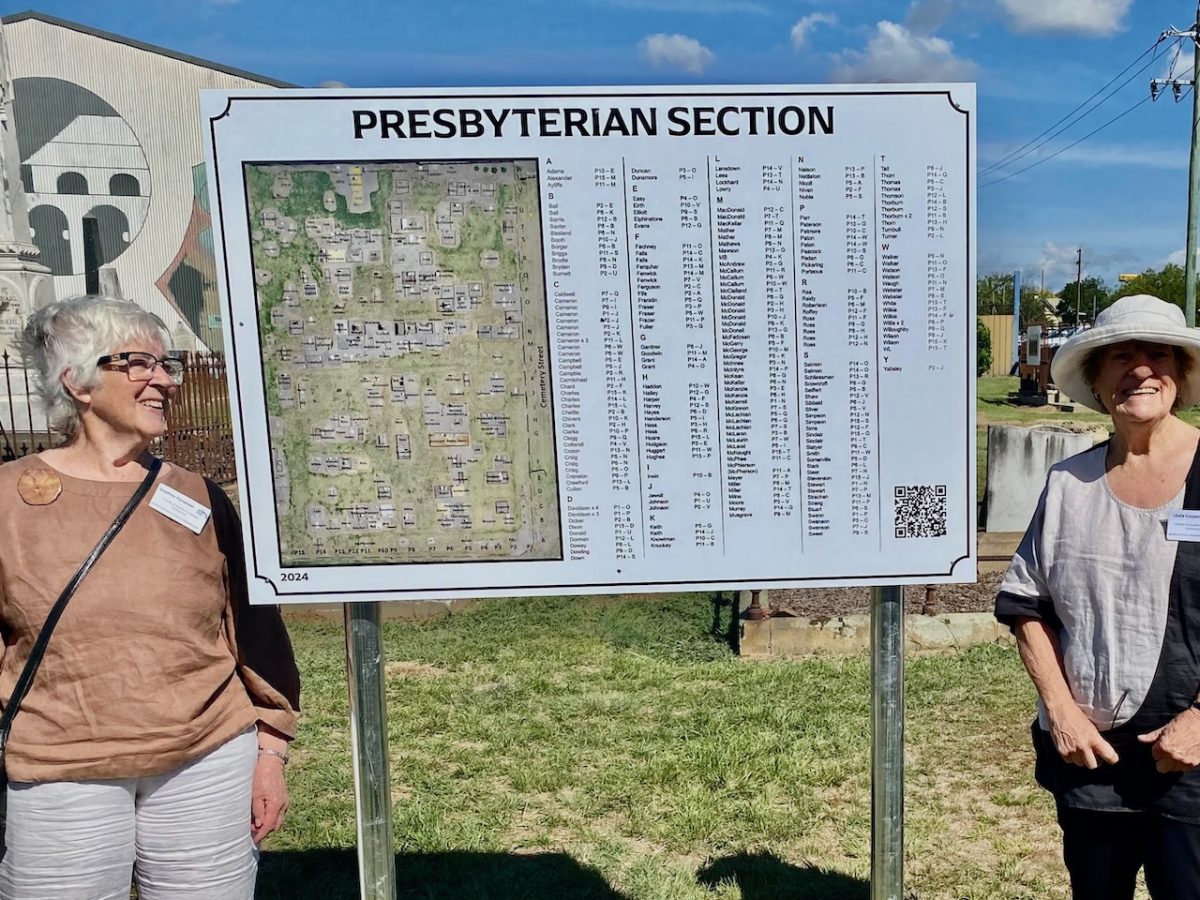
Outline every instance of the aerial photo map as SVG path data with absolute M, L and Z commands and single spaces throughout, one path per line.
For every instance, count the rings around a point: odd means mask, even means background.
M 280 549 L 283 566 L 562 559 L 550 383 L 548 326 L 536 160 L 471 160 L 448 162 L 245 164 L 245 171 Z

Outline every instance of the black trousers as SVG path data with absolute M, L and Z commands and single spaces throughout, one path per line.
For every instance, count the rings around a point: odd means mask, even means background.
M 1059 806 L 1058 817 L 1063 833 L 1063 857 L 1069 873 L 1074 900 L 1133 900 L 1137 870 L 1144 868 L 1147 887 L 1153 900 L 1200 900 L 1200 826 L 1165 818 L 1154 813 L 1106 812 L 1074 809 Z

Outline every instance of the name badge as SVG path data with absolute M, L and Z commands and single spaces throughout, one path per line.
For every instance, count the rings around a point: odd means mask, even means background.
M 1169 515 L 1167 523 L 1167 540 L 1195 542 L 1200 540 L 1200 510 L 1174 510 Z
M 211 514 L 210 509 L 182 493 L 164 484 L 160 484 L 149 502 L 150 507 L 187 528 L 196 534 L 200 533 Z

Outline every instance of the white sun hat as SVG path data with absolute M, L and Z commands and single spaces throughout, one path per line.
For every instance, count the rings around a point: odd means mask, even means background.
M 1141 294 L 1122 297 L 1097 315 L 1094 327 L 1073 336 L 1058 349 L 1051 364 L 1051 381 L 1074 401 L 1100 412 L 1106 411 L 1083 376 L 1084 362 L 1090 353 L 1099 348 L 1133 340 L 1181 347 L 1192 359 L 1191 372 L 1179 382 L 1179 408 L 1185 408 L 1200 402 L 1200 329 L 1187 327 L 1182 310 L 1176 305 L 1150 295 Z

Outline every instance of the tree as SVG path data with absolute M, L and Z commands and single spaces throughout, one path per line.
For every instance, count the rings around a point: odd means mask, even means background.
M 1013 287 L 1011 274 L 990 273 L 977 279 L 977 315 L 1002 314 L 1012 314 L 1012 293 Z M 1023 283 L 1021 288 L 1020 325 L 1022 329 L 1031 324 L 1050 324 L 1054 307 L 1057 302 L 1056 296 L 1048 309 L 1039 298 L 1039 291 L 1031 284 Z
M 984 375 L 991 369 L 992 361 L 992 347 L 990 331 L 981 319 L 977 318 L 977 378 Z
M 1160 270 L 1147 269 L 1131 281 L 1121 284 L 1110 299 L 1115 300 L 1121 297 L 1137 294 L 1149 294 L 1177 305 L 1182 309 L 1185 304 L 1185 273 L 1182 265 L 1168 264 Z
M 1057 320 L 1056 308 L 1059 298 L 1049 292 L 1031 286 L 1022 285 L 1021 315 L 1021 326 L 1022 330 L 1031 325 L 1040 325 L 1047 326 L 1056 324 Z
M 1111 298 L 1102 278 L 1088 277 L 1080 283 L 1070 282 L 1056 295 L 1059 299 L 1057 312 L 1064 326 L 1078 324 L 1076 320 L 1077 307 L 1083 321 L 1091 321 L 1093 308 L 1098 312 L 1111 304 Z
M 1012 275 L 1000 273 L 990 273 L 977 279 L 977 314 L 981 315 L 992 314 L 1006 314 L 1012 312 Z

